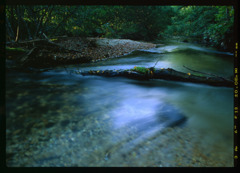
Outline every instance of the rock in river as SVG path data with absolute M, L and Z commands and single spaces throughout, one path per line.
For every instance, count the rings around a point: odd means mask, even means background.
M 182 114 L 177 108 L 169 104 L 163 103 L 161 103 L 158 107 L 158 109 L 156 110 L 154 115 L 144 117 L 131 122 L 130 125 L 130 126 L 134 126 L 137 128 L 138 132 L 143 133 L 149 131 L 157 131 L 164 128 L 169 127 L 181 126 L 184 125 L 187 119 L 187 117 Z
M 163 104 L 159 109 L 159 111 L 158 115 L 156 115 L 159 122 L 163 124 L 163 126 L 168 127 L 180 126 L 184 124 L 185 123 L 187 119 L 178 109 L 171 105 L 167 104 Z

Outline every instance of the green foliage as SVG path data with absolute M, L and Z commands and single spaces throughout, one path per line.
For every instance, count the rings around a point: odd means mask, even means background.
M 217 47 L 221 47 L 227 49 L 233 45 L 233 35 L 234 12 L 233 7 L 229 6 L 62 6 L 58 5 L 52 6 L 45 5 L 33 6 L 15 5 L 15 6 L 6 6 L 6 28 L 7 34 L 6 36 L 8 41 L 21 39 L 20 40 L 43 38 L 43 33 L 47 35 L 50 39 L 60 35 L 87 37 L 127 38 L 128 39 L 152 41 L 166 37 L 181 36 L 191 40 L 196 40 L 200 42 L 204 42 Z
M 233 41 L 234 41 L 232 36 L 233 34 L 233 27 L 234 23 L 233 12 L 233 8 L 232 8 L 229 6 L 220 6 L 222 7 L 217 7 L 219 13 L 215 14 L 215 23 L 212 23 L 209 27 L 207 31 L 205 33 L 205 37 L 208 37 L 210 41 L 211 42 L 216 46 L 220 46 L 224 48 L 228 48 L 226 47 L 229 46 L 233 47 Z
M 121 17 L 123 21 L 121 22 L 122 24 L 118 26 L 118 31 L 120 34 L 122 38 L 128 38 L 138 40 L 153 40 L 157 38 L 159 34 L 160 33 L 164 31 L 164 30 L 171 21 L 171 17 L 173 14 L 171 10 L 171 7 L 153 6 L 129 6 L 124 8 L 122 14 L 123 16 Z
M 193 38 L 199 42 L 203 42 L 221 48 L 227 49 L 232 46 L 233 40 L 233 34 L 234 12 L 233 7 L 229 6 L 174 6 L 173 9 L 175 15 L 172 19 L 172 25 L 169 25 L 165 31 L 165 36 L 178 36 L 189 37 Z
M 20 39 L 38 38 L 42 36 L 41 34 L 44 33 L 49 37 L 53 37 L 59 35 L 90 37 L 126 38 L 140 40 L 154 40 L 158 36 L 160 36 L 164 29 L 170 24 L 172 15 L 173 15 L 171 7 L 154 6 L 57 6 L 7 6 L 6 11 L 6 16 L 10 25 L 7 25 L 8 36 L 13 40 L 14 40 L 17 34 L 17 26 L 20 30 Z M 14 34 L 11 34 L 13 30 Z

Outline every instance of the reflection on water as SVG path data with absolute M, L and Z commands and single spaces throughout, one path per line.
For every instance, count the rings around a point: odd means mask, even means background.
M 229 75 L 232 68 L 231 62 L 222 57 L 218 59 L 216 54 L 203 54 L 199 52 L 195 54 L 173 51 L 179 49 L 175 44 L 164 48 L 171 52 L 158 54 L 149 52 L 137 52 L 122 58 L 95 63 L 76 66 L 68 66 L 66 71 L 60 67 L 48 72 L 37 74 L 29 74 L 8 72 L 6 86 L 6 135 L 7 156 L 6 160 L 8 166 L 157 166 L 233 166 L 233 154 L 232 150 L 233 142 L 232 130 L 233 126 L 233 90 L 229 88 L 160 80 L 140 81 L 122 78 L 105 78 L 97 76 L 84 76 L 68 73 L 72 70 L 105 69 L 122 69 L 132 67 L 136 65 L 151 66 L 160 58 L 158 66 L 166 65 L 172 68 L 188 62 L 192 68 L 196 62 L 200 63 L 194 66 L 200 69 L 221 74 Z M 216 67 L 222 67 L 223 71 L 218 71 Z M 197 60 L 192 60 L 193 54 Z M 230 63 L 226 67 L 226 62 Z

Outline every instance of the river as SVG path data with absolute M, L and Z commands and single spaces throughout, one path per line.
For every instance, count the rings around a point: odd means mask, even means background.
M 171 68 L 180 71 L 193 73 L 182 66 L 184 65 L 192 69 L 228 77 L 233 75 L 233 56 L 228 53 L 221 52 L 198 45 L 183 43 L 172 42 L 147 50 L 136 51 L 126 56 L 90 64 L 70 65 L 63 67 L 58 67 L 46 72 L 38 73 L 24 73 L 7 70 L 6 75 L 6 162 L 8 167 L 55 167 L 110 166 L 179 167 L 183 166 L 198 167 L 233 166 L 233 88 L 207 86 L 209 85 L 160 80 L 141 81 L 123 78 L 108 78 L 97 76 L 83 76 L 71 72 L 76 71 L 114 69 L 127 69 L 135 66 L 152 67 L 158 61 L 156 68 Z

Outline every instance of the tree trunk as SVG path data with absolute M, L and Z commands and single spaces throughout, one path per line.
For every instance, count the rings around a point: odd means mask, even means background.
M 216 86 L 232 87 L 234 86 L 232 81 L 230 80 L 225 80 L 219 77 L 213 77 L 201 76 L 193 75 L 189 73 L 186 73 L 180 72 L 170 68 L 166 69 L 157 69 L 149 68 L 148 73 L 144 74 L 133 70 L 134 69 L 122 70 L 108 70 L 102 71 L 104 70 L 92 71 L 92 70 L 85 72 L 76 72 L 77 74 L 86 75 L 95 75 L 109 77 L 118 77 L 118 76 L 136 79 L 141 80 L 157 79 L 161 79 L 175 81 L 189 82 L 196 83 L 201 83 Z
M 18 42 L 19 36 L 19 26 L 18 24 L 17 29 L 15 41 L 16 42 Z
M 14 40 L 15 37 L 14 34 L 12 27 L 9 21 L 7 15 L 6 18 L 6 28 L 7 32 L 11 39 L 12 40 Z
M 21 20 L 21 19 L 19 11 L 19 6 L 16 6 L 15 9 L 15 11 L 17 15 L 17 22 L 18 24 L 17 29 L 15 42 L 18 42 L 19 38 L 20 27 L 21 23 L 20 24 Z

